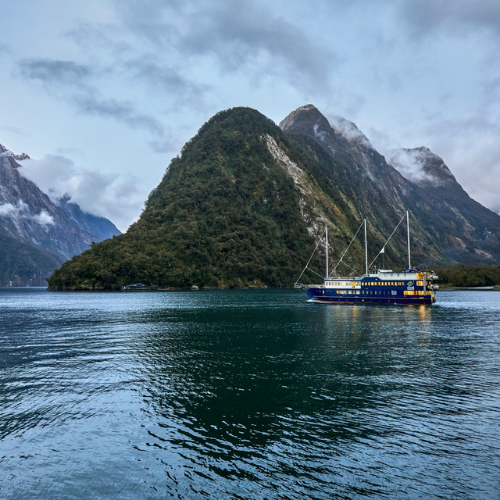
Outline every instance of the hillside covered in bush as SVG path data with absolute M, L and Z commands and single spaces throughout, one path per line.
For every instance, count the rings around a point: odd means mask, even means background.
M 94 245 L 87 251 L 67 262 L 49 278 L 49 288 L 55 290 L 112 289 L 135 282 L 171 287 L 292 286 L 328 225 L 330 237 L 330 260 L 334 264 L 351 239 L 364 218 L 368 219 L 369 260 L 375 257 L 406 211 L 410 211 L 412 242 L 412 263 L 423 267 L 438 264 L 494 264 L 500 262 L 500 217 L 469 198 L 437 155 L 426 154 L 432 161 L 432 168 L 426 165 L 426 183 L 416 182 L 406 178 L 370 145 L 368 140 L 349 122 L 350 130 L 333 126 L 311 105 L 297 109 L 278 126 L 257 111 L 247 108 L 236 108 L 221 112 L 212 117 L 183 148 L 180 155 L 171 161 L 160 184 L 151 193 L 139 220 L 124 234 Z M 403 270 L 406 265 L 406 230 L 404 223 L 385 248 L 385 252 L 376 264 Z M 361 274 L 365 271 L 362 238 L 357 238 L 337 271 L 342 274 Z M 310 266 L 322 275 L 324 267 L 324 252 L 321 244 Z M 310 273 L 308 279 L 316 282 L 321 278 Z

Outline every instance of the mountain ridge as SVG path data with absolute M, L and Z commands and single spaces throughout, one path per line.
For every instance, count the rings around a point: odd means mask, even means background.
M 215 286 L 291 286 L 307 261 L 326 225 L 332 237 L 331 250 L 338 255 L 348 244 L 362 220 L 367 216 L 370 254 L 374 257 L 405 212 L 409 209 L 412 222 L 412 261 L 422 266 L 457 262 L 500 263 L 500 217 L 472 200 L 458 183 L 424 186 L 407 179 L 380 154 L 352 121 L 336 119 L 333 127 L 313 104 L 296 109 L 281 122 L 281 128 L 259 112 L 250 108 L 234 108 L 215 114 L 182 149 L 181 154 L 170 163 L 161 182 L 150 194 L 140 218 L 125 234 L 95 245 L 66 263 L 49 278 L 50 289 L 115 289 L 132 282 L 154 283 L 164 287 Z M 385 259 L 389 266 L 403 267 L 406 261 L 406 237 L 401 233 L 386 246 Z M 364 271 L 363 244 L 357 238 L 338 272 L 347 273 Z M 321 247 L 312 260 L 319 270 L 323 268 Z
M 70 203 L 69 199 L 65 199 L 56 204 L 31 181 L 22 175 L 22 165 L 17 162 L 29 158 L 27 154 L 16 155 L 0 144 L 0 237 L 2 244 L 0 250 L 0 262 L 1 266 L 0 285 L 12 284 L 21 285 L 28 285 L 34 282 L 39 285 L 45 284 L 44 280 L 52 271 L 66 260 L 90 247 L 91 243 L 120 233 L 115 226 L 106 219 L 83 213 L 77 204 Z M 14 251 L 18 253 L 15 260 L 12 255 Z

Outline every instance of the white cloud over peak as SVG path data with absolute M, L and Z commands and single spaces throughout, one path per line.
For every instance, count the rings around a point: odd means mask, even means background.
M 139 180 L 129 175 L 122 175 L 110 173 L 104 173 L 78 166 L 70 159 L 61 155 L 47 155 L 39 160 L 24 160 L 19 170 L 21 174 L 32 181 L 55 202 L 66 195 L 70 197 L 72 202 L 77 203 L 83 211 L 110 219 L 120 230 L 125 231 L 132 220 L 134 220 L 140 212 L 148 193 L 141 190 Z M 46 216 L 41 213 L 39 221 L 48 221 Z

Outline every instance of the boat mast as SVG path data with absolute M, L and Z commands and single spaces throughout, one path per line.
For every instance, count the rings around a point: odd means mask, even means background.
M 410 235 L 409 216 L 409 212 L 408 210 L 406 214 L 407 216 L 407 230 L 408 248 L 408 269 L 411 269 L 410 249 Z
M 328 262 L 328 229 L 326 225 L 325 229 L 326 235 L 326 278 L 327 280 L 329 275 Z
M 365 247 L 365 275 L 368 275 L 368 268 L 367 245 L 367 232 L 366 217 L 364 220 L 364 229 Z

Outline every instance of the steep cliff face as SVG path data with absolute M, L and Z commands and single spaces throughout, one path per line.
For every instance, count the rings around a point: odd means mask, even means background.
M 428 152 L 429 164 L 421 168 L 433 183 L 413 181 L 388 163 L 354 124 L 338 117 L 329 121 L 312 105 L 297 109 L 281 123 L 282 130 L 256 110 L 237 108 L 219 113 L 202 126 L 198 134 L 185 145 L 179 157 L 172 160 L 160 184 L 150 195 L 140 219 L 124 235 L 98 244 L 65 264 L 50 277 L 49 284 L 52 289 L 111 289 L 135 281 L 168 286 L 229 286 L 250 285 L 291 286 L 298 276 L 327 224 L 331 237 L 331 261 L 339 257 L 363 219 L 367 216 L 370 261 L 375 256 L 407 210 L 412 214 L 412 262 L 416 265 L 470 260 L 500 262 L 500 251 L 491 249 L 500 236 L 500 217 L 469 199 L 447 168 Z M 406 229 L 401 228 L 386 247 L 385 264 L 398 270 L 406 265 Z M 339 271 L 346 274 L 364 272 L 363 239 L 357 238 Z M 324 267 L 321 246 L 313 261 L 320 273 Z
M 437 230 L 436 239 L 439 239 L 443 255 L 446 259 L 460 263 L 471 264 L 498 264 L 500 260 L 500 217 L 471 198 L 457 181 L 443 160 L 427 148 L 421 148 L 396 150 L 388 155 L 388 161 L 419 188 L 416 190 L 417 198 L 413 200 L 415 209 L 427 230 Z
M 89 248 L 91 243 L 120 233 L 114 225 L 105 219 L 82 213 L 78 206 L 63 200 L 61 204 L 55 204 L 31 181 L 21 175 L 22 166 L 17 162 L 29 157 L 25 154 L 15 155 L 1 145 L 0 150 L 0 230 L 3 240 L 3 248 L 0 252 L 0 262 L 3 268 L 0 284 L 7 284 L 11 281 L 18 284 L 29 284 L 33 273 L 46 275 L 65 260 Z M 12 248 L 23 248 L 21 254 L 26 256 L 26 266 L 22 263 L 22 259 L 16 258 L 17 265 L 12 268 L 12 255 Z
M 374 150 L 370 142 L 354 124 L 335 116 L 330 123 L 314 106 L 308 105 L 300 108 L 289 115 L 279 126 L 297 143 L 313 141 L 330 157 L 331 178 L 345 197 L 351 201 L 359 215 L 366 214 L 372 222 L 375 233 L 386 234 L 390 226 L 390 214 L 400 214 L 407 209 L 411 212 L 412 231 L 415 236 L 415 255 L 420 263 L 500 263 L 500 217 L 471 199 L 457 181 L 442 159 L 425 147 L 392 151 L 385 158 Z M 399 251 L 404 251 L 400 244 Z

